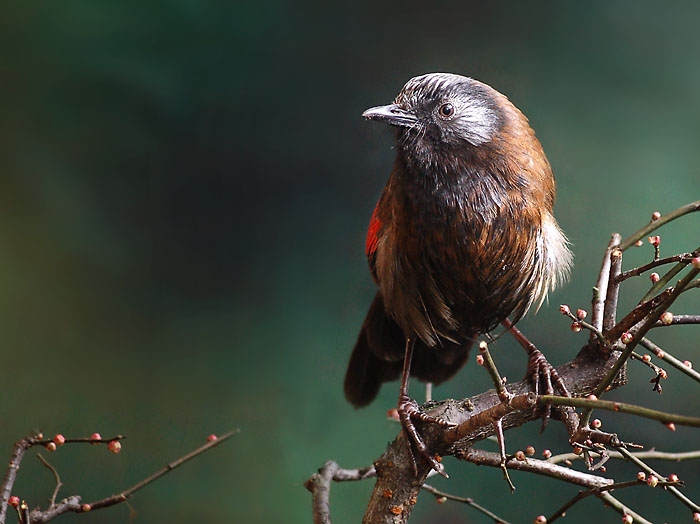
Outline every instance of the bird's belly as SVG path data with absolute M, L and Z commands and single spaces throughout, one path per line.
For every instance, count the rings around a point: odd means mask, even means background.
M 537 250 L 530 248 L 537 242 L 523 242 L 521 237 L 515 240 L 509 231 L 480 230 L 479 235 L 453 235 L 447 227 L 414 235 L 386 248 L 386 254 L 380 253 L 378 257 L 387 259 L 384 264 L 378 264 L 379 280 L 387 311 L 402 328 L 405 334 L 419 336 L 427 345 L 436 345 L 441 338 L 459 342 L 471 338 L 474 334 L 488 332 L 513 312 L 521 314 L 529 305 L 535 284 L 534 272 L 537 266 Z

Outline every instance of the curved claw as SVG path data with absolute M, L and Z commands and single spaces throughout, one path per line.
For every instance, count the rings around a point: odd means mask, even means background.
M 540 380 L 543 384 L 545 394 L 552 395 L 555 393 L 555 388 L 560 391 L 562 395 L 569 397 L 571 396 L 568 390 L 554 367 L 549 363 L 544 355 L 539 350 L 532 348 L 529 354 L 527 375 L 533 386 L 535 394 L 539 395 Z M 551 416 L 551 405 L 547 405 L 542 416 L 543 422 L 540 432 L 544 431 Z
M 408 449 L 412 462 L 414 471 L 417 476 L 418 469 L 413 449 L 414 445 L 430 464 L 435 471 L 446 478 L 450 478 L 435 457 L 429 451 L 413 422 L 415 420 L 436 424 L 444 428 L 454 427 L 456 424 L 444 420 L 421 412 L 416 401 L 406 395 L 400 395 L 398 403 L 397 410 L 402 428 L 407 438 Z

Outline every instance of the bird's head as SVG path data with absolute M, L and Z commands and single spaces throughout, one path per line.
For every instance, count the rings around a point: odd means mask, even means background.
M 392 104 L 370 108 L 363 113 L 364 118 L 380 121 L 395 126 L 398 130 L 399 144 L 410 149 L 413 153 L 435 155 L 442 151 L 448 152 L 467 146 L 478 147 L 491 141 L 498 132 L 504 120 L 504 114 L 501 107 L 504 103 L 510 105 L 505 97 L 488 86 L 470 78 L 448 73 L 430 73 L 413 78 L 406 83 Z

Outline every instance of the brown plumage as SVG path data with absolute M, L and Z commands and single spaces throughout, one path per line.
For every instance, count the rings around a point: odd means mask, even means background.
M 396 159 L 393 170 L 372 217 L 367 239 L 367 254 L 372 275 L 379 288 L 362 327 L 349 364 L 345 380 L 345 395 L 354 406 L 364 406 L 374 399 L 382 383 L 400 377 L 405 358 L 412 377 L 437 383 L 447 380 L 462 367 L 475 336 L 488 332 L 509 316 L 515 323 L 531 306 L 539 307 L 549 291 L 566 276 L 572 259 L 566 241 L 552 214 L 555 186 L 551 167 L 525 116 L 506 97 L 483 83 L 456 74 L 434 73 L 410 79 L 391 105 L 369 109 L 363 116 L 388 123 L 397 129 Z M 398 410 L 410 411 L 408 418 L 416 416 L 401 395 Z

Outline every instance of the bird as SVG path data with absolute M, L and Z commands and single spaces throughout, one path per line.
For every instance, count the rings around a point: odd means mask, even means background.
M 438 473 L 443 471 L 427 449 L 413 422 L 417 420 L 449 426 L 444 420 L 424 414 L 408 393 L 409 376 L 437 385 L 451 378 L 464 365 L 476 337 L 491 333 L 500 324 L 511 327 L 530 309 L 539 309 L 549 292 L 566 280 L 573 261 L 568 241 L 554 217 L 555 181 L 552 168 L 526 117 L 502 93 L 477 80 L 453 73 L 429 73 L 409 79 L 391 104 L 366 109 L 362 117 L 392 126 L 396 133 L 394 166 L 369 222 L 365 246 L 371 275 L 378 288 L 351 354 L 344 382 L 345 398 L 357 408 L 372 403 L 383 383 L 401 378 L 397 410 L 415 467 L 414 446 Z M 553 369 L 537 349 L 530 353 L 528 370 L 544 371 L 548 380 Z

